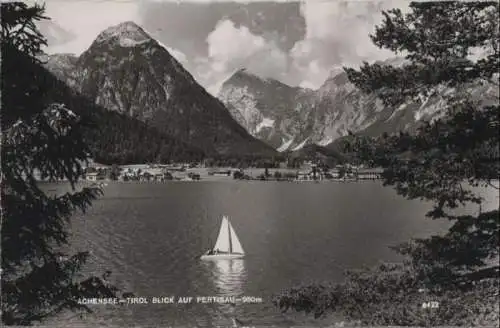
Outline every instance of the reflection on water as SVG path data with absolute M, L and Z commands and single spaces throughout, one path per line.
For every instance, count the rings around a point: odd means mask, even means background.
M 206 261 L 205 264 L 210 273 L 210 277 L 217 291 L 217 296 L 234 297 L 238 297 L 242 296 L 247 277 L 247 275 L 243 259 L 221 259 L 214 261 Z
M 221 297 L 234 298 L 235 302 L 216 304 L 214 310 L 218 315 L 220 320 L 226 324 L 233 323 L 238 316 L 240 312 L 237 307 L 241 303 L 236 301 L 237 298 L 244 296 L 244 290 L 247 279 L 247 273 L 245 267 L 245 263 L 243 259 L 221 259 L 213 261 L 204 261 L 204 266 L 209 275 L 209 280 L 212 281 L 215 292 L 214 296 Z

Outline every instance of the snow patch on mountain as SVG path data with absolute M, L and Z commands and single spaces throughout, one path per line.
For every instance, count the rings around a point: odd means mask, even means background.
M 350 82 L 346 73 L 341 68 L 333 68 L 324 84 L 317 90 L 313 91 L 287 85 L 276 80 L 265 79 L 254 75 L 243 69 L 237 72 L 225 82 L 219 98 L 230 108 L 239 108 L 230 112 L 236 117 L 253 110 L 261 114 L 254 117 L 254 123 L 244 125 L 252 134 L 281 151 L 297 150 L 309 144 L 326 145 L 343 136 L 347 135 L 349 131 L 354 133 L 361 132 L 371 136 L 377 136 L 384 132 L 393 133 L 400 131 L 413 131 L 425 121 L 434 120 L 445 115 L 448 98 L 466 91 L 471 94 L 472 98 L 484 102 L 492 102 L 491 98 L 498 97 L 498 88 L 484 80 L 482 84 L 474 83 L 463 88 L 442 86 L 421 95 L 420 99 L 411 99 L 398 106 L 386 106 L 376 93 L 365 93 Z M 378 62 L 378 64 L 400 67 L 409 62 L 403 58 L 393 58 Z M 264 124 L 265 117 L 274 120 L 272 128 L 259 132 Z
M 138 41 L 130 38 L 124 37 L 123 37 L 119 39 L 119 42 L 120 46 L 125 47 L 134 47 L 144 43 L 145 42 L 149 41 L 148 40 L 144 40 Z
M 306 144 L 309 138 L 306 138 L 305 140 L 292 149 L 292 151 L 297 151 L 303 148 Z
M 328 136 L 324 138 L 318 142 L 318 145 L 323 146 L 325 146 L 331 143 L 332 141 L 333 143 L 334 138 L 330 137 L 332 136 Z
M 428 118 L 433 116 L 441 111 L 446 107 L 447 103 L 447 102 L 443 97 L 439 97 L 435 104 L 429 105 L 428 105 L 430 97 L 429 97 L 425 99 L 425 101 L 414 114 L 414 120 L 419 121 L 427 117 Z
M 257 125 L 255 129 L 255 133 L 259 133 L 262 129 L 266 127 L 271 128 L 275 125 L 274 124 L 275 120 L 269 118 L 265 118 L 265 116 L 262 121 Z
M 276 150 L 279 152 L 283 152 L 287 150 L 291 146 L 294 141 L 294 138 L 292 138 L 287 141 L 283 140 L 282 142 L 283 142 L 281 146 Z
M 408 104 L 404 103 L 402 104 L 395 109 L 391 115 L 386 121 L 389 121 L 393 119 L 396 115 L 396 114 L 400 112 L 406 108 Z

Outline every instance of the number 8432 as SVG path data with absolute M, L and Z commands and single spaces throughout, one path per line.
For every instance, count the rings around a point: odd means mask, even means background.
M 435 301 L 429 301 L 431 302 L 426 302 L 422 303 L 422 308 L 439 308 L 439 302 Z

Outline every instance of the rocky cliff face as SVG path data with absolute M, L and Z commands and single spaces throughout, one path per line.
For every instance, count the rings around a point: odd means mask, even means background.
M 306 124 L 310 119 L 309 101 L 313 93 L 312 90 L 291 87 L 273 79 L 262 79 L 242 69 L 237 72 L 223 84 L 219 96 L 235 119 L 253 135 L 278 149 L 282 145 L 298 136 L 308 133 Z
M 83 138 L 88 146 L 93 160 L 105 164 L 133 164 L 138 163 L 200 160 L 205 154 L 201 149 L 164 134 L 140 121 L 114 111 L 110 111 L 95 104 L 87 98 L 77 93 L 58 77 L 57 78 L 46 69 L 37 63 L 33 62 L 32 58 L 12 47 L 5 47 L 2 51 L 2 83 L 5 92 L 2 99 L 2 105 L 11 109 L 2 113 L 2 127 L 12 124 L 20 117 L 31 115 L 52 104 L 62 104 L 82 119 L 81 133 Z M 26 104 L 39 104 L 39 106 L 26 106 Z M 50 64 L 58 63 L 57 57 Z M 25 100 L 20 102 L 20 96 Z
M 71 87 L 76 87 L 76 81 L 74 75 L 76 68 L 78 57 L 72 54 L 55 54 L 48 56 L 43 56 L 42 60 L 46 69 L 48 70 L 60 80 L 67 83 Z
M 298 150 L 305 145 L 314 143 L 324 145 L 345 134 L 350 130 L 356 131 L 370 125 L 375 119 L 376 113 L 382 110 L 381 102 L 376 100 L 375 96 L 361 96 L 353 85 L 349 83 L 344 72 L 332 75 L 319 90 L 314 91 L 297 87 L 291 87 L 275 80 L 262 79 L 243 70 L 237 72 L 224 83 L 218 96 L 226 105 L 235 119 L 253 135 L 271 145 L 280 151 Z
M 125 22 L 107 29 L 100 33 L 88 50 L 75 60 L 61 57 L 46 66 L 65 82 L 97 104 L 109 110 L 127 114 L 185 142 L 196 145 L 207 151 L 222 154 L 251 153 L 272 154 L 273 150 L 262 142 L 253 138 L 231 116 L 223 104 L 217 99 L 208 94 L 162 45 L 152 38 L 140 27 L 132 22 Z
M 291 151 L 300 149 L 308 144 L 316 144 L 323 146 L 351 132 L 362 132 L 369 135 L 378 135 L 384 132 L 392 133 L 403 130 L 414 130 L 423 120 L 431 120 L 442 115 L 446 96 L 458 92 L 454 89 L 439 89 L 433 96 L 406 103 L 396 108 L 386 107 L 374 94 L 368 95 L 362 92 L 349 82 L 347 75 L 342 69 L 333 72 L 320 88 L 314 91 L 291 87 L 276 81 L 264 80 L 246 73 L 243 79 L 240 71 L 224 83 L 219 96 L 230 110 L 232 115 L 252 134 L 272 145 L 280 151 Z M 476 100 L 486 101 L 491 100 L 498 101 L 498 88 L 490 84 L 479 81 L 465 87 Z M 404 64 L 402 59 L 394 58 L 383 63 L 397 66 Z M 268 127 L 270 133 L 263 133 L 259 127 Z
M 316 91 L 313 110 L 315 118 L 312 140 L 317 140 L 321 145 L 325 145 L 342 136 L 348 134 L 348 131 L 357 131 L 362 130 L 374 123 L 378 119 L 378 115 L 384 108 L 382 102 L 374 95 L 366 95 L 359 91 L 354 85 L 350 83 L 345 72 L 340 72 L 327 79 L 323 85 Z

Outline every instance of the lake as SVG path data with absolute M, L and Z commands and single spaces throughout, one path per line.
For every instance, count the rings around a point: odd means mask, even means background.
M 152 297 L 250 296 L 262 299 L 262 303 L 230 304 L 202 304 L 195 301 L 189 304 L 93 305 L 95 312 L 81 319 L 70 313 L 60 316 L 55 322 L 66 325 L 83 323 L 89 326 L 184 326 L 211 327 L 219 325 L 229 326 L 233 317 L 253 326 L 319 325 L 332 318 L 317 320 L 295 313 L 280 313 L 270 302 L 273 294 L 297 285 L 317 282 L 332 283 L 342 281 L 344 270 L 374 265 L 381 261 L 397 261 L 401 258 L 387 247 L 415 237 L 422 237 L 445 230 L 449 223 L 441 220 L 433 221 L 424 217 L 430 205 L 417 201 L 408 201 L 397 195 L 393 189 L 383 186 L 378 181 L 355 183 L 295 183 L 222 181 L 218 182 L 110 183 L 104 189 L 105 193 L 85 215 L 76 215 L 72 225 L 74 249 L 91 251 L 91 259 L 85 272 L 97 274 L 111 269 L 113 281 L 120 287 L 150 301 Z M 247 254 L 243 260 L 207 262 L 196 259 L 216 241 L 222 215 L 228 215 Z M 498 207 L 497 193 L 490 193 L 489 197 Z

